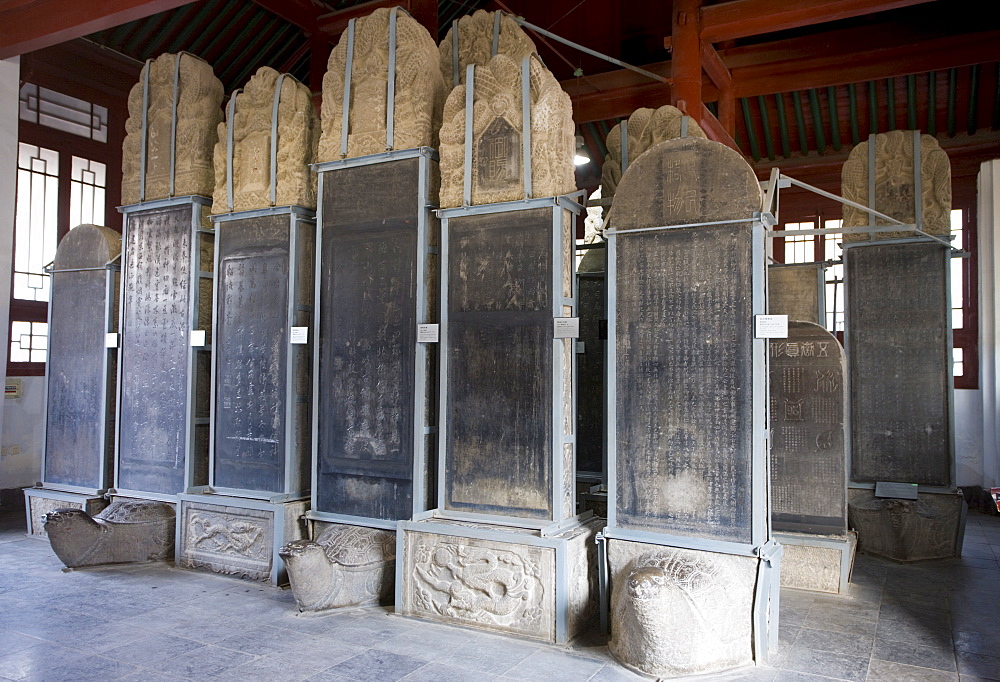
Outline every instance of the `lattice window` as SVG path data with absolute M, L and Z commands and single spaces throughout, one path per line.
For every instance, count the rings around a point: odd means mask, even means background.
M 73 155 L 71 165 L 70 225 L 74 226 L 85 223 L 103 225 L 105 221 L 105 206 L 106 164 Z
M 108 108 L 30 83 L 23 83 L 20 92 L 20 119 L 77 135 L 100 142 L 107 142 L 108 130 Z
M 14 271 L 12 297 L 19 300 L 48 302 L 49 298 L 49 278 L 43 268 L 54 258 L 58 240 L 57 225 L 58 218 L 59 152 L 21 142 L 19 146 L 16 201 Z
M 33 362 L 42 363 L 46 362 L 47 348 L 47 322 L 36 322 L 12 320 L 10 328 L 10 353 L 9 360 L 13 363 L 24 363 Z

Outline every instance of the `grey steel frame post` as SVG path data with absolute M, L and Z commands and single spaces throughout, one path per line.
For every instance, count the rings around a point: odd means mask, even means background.
M 209 437 L 209 485 L 200 492 L 241 498 L 263 500 L 270 503 L 279 503 L 309 498 L 309 491 L 292 489 L 297 463 L 296 457 L 307 457 L 308 453 L 296 453 L 294 440 L 295 414 L 299 408 L 294 379 L 295 363 L 292 357 L 293 347 L 286 338 L 285 349 L 286 356 L 285 381 L 284 478 L 282 491 L 266 491 L 221 487 L 215 485 L 216 446 L 217 376 L 217 354 L 213 353 L 211 365 L 211 389 L 210 393 L 211 419 Z M 302 206 L 292 205 L 214 215 L 210 218 L 216 226 L 214 256 L 216 277 L 213 284 L 213 345 L 216 341 L 219 324 L 217 309 L 219 296 L 221 256 L 220 245 L 224 223 L 268 216 L 289 216 L 289 237 L 288 242 L 289 256 L 288 289 L 286 301 L 286 332 L 296 325 L 296 312 L 302 309 L 303 304 L 297 298 L 300 265 L 296 258 L 302 230 L 315 229 L 315 212 Z M 267 511 L 271 507 L 261 507 Z
M 99 441 L 100 461 L 98 471 L 97 487 L 78 486 L 47 481 L 48 439 L 48 421 L 49 363 L 46 361 L 43 385 L 43 402 L 45 413 L 43 421 L 41 466 L 42 478 L 42 489 L 95 496 L 103 496 L 111 488 L 107 468 L 107 449 L 109 430 L 105 422 L 102 426 Z M 121 272 L 117 257 L 102 267 L 53 269 L 45 268 L 50 277 L 50 298 L 55 295 L 56 274 L 64 272 L 105 271 L 105 308 L 104 325 L 105 335 L 114 332 L 115 322 L 115 295 L 116 273 Z M 101 362 L 101 375 L 104 379 L 104 385 L 99 398 L 99 414 L 107 415 L 109 400 L 115 400 L 115 395 L 110 395 L 108 384 L 110 357 L 112 353 L 117 357 L 118 347 L 117 343 L 114 348 L 105 347 Z M 47 314 L 47 329 L 52 329 L 52 305 L 49 304 Z
M 548 518 L 542 520 L 475 512 L 461 512 L 446 509 L 447 454 L 448 412 L 448 303 L 449 221 L 460 217 L 547 208 L 552 210 L 552 297 L 549 306 L 553 318 L 562 316 L 562 307 L 569 306 L 576 310 L 576 298 L 563 296 L 563 272 L 565 253 L 570 253 L 564 241 L 564 211 L 577 215 L 583 210 L 582 205 L 570 197 L 579 197 L 581 191 L 571 195 L 522 200 L 437 210 L 437 215 L 441 218 L 440 297 L 441 302 L 439 356 L 438 461 L 438 504 L 433 516 L 442 519 L 465 521 L 478 521 L 497 525 L 541 530 L 543 536 L 557 533 L 580 522 L 593 514 L 564 514 L 561 498 L 563 463 L 563 448 L 568 444 L 573 446 L 575 459 L 575 435 L 566 436 L 558 426 L 562 423 L 563 355 L 563 339 L 552 338 L 553 386 L 550 417 L 553 425 L 550 445 L 552 460 L 552 512 Z
M 185 445 L 184 490 L 174 494 L 164 494 L 118 488 L 120 457 L 122 370 L 123 347 L 129 331 L 124 325 L 127 299 L 125 292 L 127 273 L 127 258 L 120 273 L 119 333 L 120 343 L 117 383 L 115 454 L 115 487 L 108 492 L 113 495 L 177 503 L 179 493 L 199 491 L 194 486 L 194 465 L 192 458 L 195 442 L 195 426 L 210 424 L 210 419 L 196 417 L 195 392 L 195 376 L 196 354 L 200 352 L 211 352 L 211 344 L 196 348 L 188 344 L 185 370 L 187 374 L 185 401 L 186 408 L 184 441 Z M 119 211 L 124 214 L 123 229 L 123 247 L 127 245 L 131 227 L 128 218 L 132 215 L 152 210 L 182 206 L 191 206 L 190 246 L 189 304 L 187 314 L 189 332 L 197 329 L 199 319 L 200 289 L 198 285 L 201 279 L 214 279 L 214 273 L 203 271 L 201 265 L 200 235 L 214 235 L 214 230 L 201 227 L 203 207 L 209 206 L 212 200 L 207 197 L 192 195 L 155 200 L 119 207 Z
M 850 306 L 845 303 L 849 300 L 851 283 L 847 275 L 846 263 L 849 250 L 861 248 L 898 244 L 932 244 L 940 241 L 921 238 L 898 239 L 847 243 L 843 245 L 845 265 L 844 288 L 845 307 L 844 316 L 844 348 L 846 357 L 850 359 L 850 332 L 851 324 Z M 948 427 L 949 431 L 948 452 L 950 467 L 949 475 L 951 482 L 951 486 L 934 486 L 918 485 L 918 492 L 937 493 L 951 493 L 957 491 L 957 466 L 955 454 L 954 383 L 953 371 L 949 371 L 946 393 L 948 408 Z M 945 248 L 943 256 L 946 321 L 947 331 L 944 335 L 946 339 L 946 363 L 950 369 L 953 365 L 953 335 L 951 331 L 951 313 L 952 309 L 951 290 L 951 260 L 954 254 Z M 856 482 L 851 479 L 853 450 L 848 444 L 846 464 L 849 478 L 848 487 L 856 489 L 875 489 L 876 483 Z M 851 389 L 851 372 L 847 371 L 845 380 L 849 397 Z M 845 419 L 850 420 L 850 400 L 847 400 Z
M 427 146 L 319 163 L 312 166 L 318 175 L 313 321 L 313 352 L 311 495 L 312 509 L 305 515 L 309 520 L 395 530 L 399 521 L 319 511 L 315 509 L 318 497 L 318 475 L 321 458 L 319 450 L 320 392 L 320 331 L 323 312 L 321 304 L 322 286 L 322 261 L 324 230 L 324 190 L 327 172 L 414 158 L 418 159 L 417 236 L 417 279 L 416 288 L 417 324 L 426 324 L 428 319 L 427 292 L 427 256 L 434 252 L 429 245 L 429 212 L 434 208 L 429 199 L 431 163 L 438 160 L 438 152 Z M 413 499 L 412 513 L 415 518 L 426 511 L 426 493 L 423 475 L 425 468 L 425 439 L 435 432 L 435 427 L 428 423 L 425 407 L 425 396 L 427 384 L 426 363 L 429 351 L 426 344 L 417 342 L 415 352 L 413 414 Z

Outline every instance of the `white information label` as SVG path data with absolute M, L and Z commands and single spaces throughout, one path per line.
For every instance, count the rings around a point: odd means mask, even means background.
M 417 343 L 435 343 L 439 342 L 439 324 L 419 324 L 417 330 Z
M 118 348 L 118 334 L 113 332 L 109 333 L 106 333 L 105 344 L 106 348 Z
M 206 344 L 206 330 L 191 330 L 189 338 L 189 345 L 192 347 L 204 347 Z
M 579 317 L 571 317 L 567 318 L 554 318 L 554 338 L 577 338 L 579 335 Z
M 788 315 L 755 315 L 755 338 L 761 339 L 778 338 L 788 338 Z
M 304 326 L 294 326 L 290 328 L 290 344 L 302 345 L 308 343 L 308 332 L 309 328 Z

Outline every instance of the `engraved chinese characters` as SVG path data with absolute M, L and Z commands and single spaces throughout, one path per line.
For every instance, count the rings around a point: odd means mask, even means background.
M 525 199 L 523 151 L 525 132 L 523 128 L 522 63 L 504 54 L 497 54 L 486 64 L 476 68 L 474 77 L 471 148 L 471 204 L 475 205 Z M 530 57 L 529 79 L 530 149 L 531 192 L 533 196 L 551 196 L 569 193 L 576 189 L 573 162 L 575 142 L 570 99 L 550 72 L 534 57 Z M 452 90 L 446 101 L 441 130 L 441 207 L 460 207 L 464 202 L 466 123 L 466 84 Z
M 818 325 L 805 322 L 789 321 L 788 339 L 769 339 L 772 445 L 771 452 L 772 519 L 776 530 L 816 533 L 843 534 L 846 529 L 845 406 L 844 358 L 840 344 L 835 337 Z
M 145 65 L 139 82 L 131 90 L 128 101 L 129 117 L 126 123 L 126 136 L 123 147 L 122 203 L 127 205 L 146 200 L 189 195 L 211 195 L 214 182 L 212 149 L 217 139 L 216 128 L 222 118 L 220 106 L 223 95 L 222 83 L 214 76 L 210 65 L 193 55 L 182 53 L 178 55 L 164 54 Z M 141 177 L 143 170 L 143 154 L 145 154 L 145 178 Z M 144 128 L 144 102 L 146 106 Z M 148 81 L 148 90 L 143 86 Z
M 218 125 L 218 142 L 215 147 L 215 184 L 213 213 L 218 214 L 230 211 L 242 211 L 275 206 L 296 205 L 314 209 L 316 201 L 316 178 L 307 165 L 313 161 L 320 131 L 319 120 L 312 103 L 311 94 L 306 86 L 287 75 L 282 78 L 274 69 L 262 66 L 250 80 L 242 93 L 234 94 L 236 98 L 232 146 L 233 168 L 227 169 L 229 141 L 228 121 Z M 277 130 L 277 145 L 274 151 L 276 169 L 271 169 L 272 144 L 271 131 Z M 228 205 L 228 172 L 232 173 L 232 207 Z M 282 83 L 277 109 L 274 102 L 279 78 Z M 272 201 L 272 173 L 275 183 Z
M 634 163 L 641 154 L 659 142 L 683 136 L 705 138 L 705 134 L 694 120 L 689 118 L 684 129 L 682 112 L 674 106 L 665 105 L 657 109 L 639 108 L 629 116 L 627 123 L 627 137 L 626 144 L 628 164 Z M 602 167 L 601 187 L 603 196 L 610 198 L 614 196 L 622 175 L 622 167 L 625 160 L 622 139 L 623 124 L 618 124 L 612 128 L 607 137 L 608 154 Z
M 752 310 L 751 233 L 749 225 L 736 223 L 623 235 L 617 244 L 617 515 L 621 527 L 706 537 L 745 543 L 751 542 L 751 460 Z M 751 169 L 736 152 L 707 139 L 687 138 L 659 143 L 630 166 L 616 196 L 614 211 L 620 229 L 748 218 L 760 207 L 759 187 Z
M 847 286 L 847 341 L 851 373 L 852 447 L 851 480 L 861 482 L 892 481 L 944 487 L 953 486 L 949 408 L 950 361 L 946 334 L 950 334 L 947 298 L 947 247 L 934 243 L 873 244 L 845 249 Z
M 189 411 L 188 390 L 190 376 L 188 332 L 191 328 L 189 308 L 191 292 L 192 205 L 182 205 L 133 213 L 128 216 L 123 281 L 122 355 L 117 488 L 164 494 L 175 494 L 184 490 Z
M 842 193 L 845 198 L 869 207 L 905 223 L 913 223 L 915 219 L 915 195 L 917 188 L 914 177 L 914 131 L 895 131 L 878 134 L 854 147 L 842 170 Z M 921 230 L 930 234 L 947 235 L 950 231 L 951 189 L 951 171 L 948 156 L 940 147 L 936 139 L 929 135 L 920 135 L 920 204 L 922 216 Z M 859 209 L 845 205 L 843 211 L 843 226 L 865 226 L 869 224 L 869 214 Z M 844 234 L 844 242 L 894 238 L 911 236 L 911 233 L 882 232 L 870 235 L 860 234 Z M 871 151 L 869 147 L 874 141 L 874 198 L 869 197 Z M 878 218 L 874 224 L 884 225 L 891 224 Z
M 352 41 L 349 31 L 345 32 L 331 54 L 323 81 L 322 131 L 317 158 L 319 162 L 384 152 L 388 147 L 386 136 L 387 80 L 390 75 L 394 78 L 393 149 L 406 149 L 424 146 L 436 147 L 442 107 L 446 91 L 439 65 L 439 51 L 426 29 L 404 12 L 387 9 L 378 9 L 355 22 Z M 348 113 L 348 133 L 346 154 L 342 149 L 342 133 L 345 92 L 345 69 L 352 64 Z M 395 12 L 395 74 L 388 74 L 390 42 L 390 19 Z
M 71 230 L 60 242 L 53 265 L 47 384 L 47 402 L 43 480 L 47 484 L 62 484 L 102 491 L 109 487 L 114 444 L 114 420 L 115 354 L 106 348 L 105 333 L 117 327 L 116 273 L 103 268 L 121 252 L 121 236 L 109 228 L 93 225 L 79 225 Z

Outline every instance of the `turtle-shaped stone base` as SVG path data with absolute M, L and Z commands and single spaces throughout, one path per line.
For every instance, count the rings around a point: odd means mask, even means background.
M 161 502 L 118 498 L 111 505 L 93 517 L 81 509 L 67 508 L 53 510 L 44 516 L 44 526 L 54 552 L 66 566 L 72 568 L 105 564 L 146 562 L 172 559 L 174 550 L 175 512 L 172 505 Z

